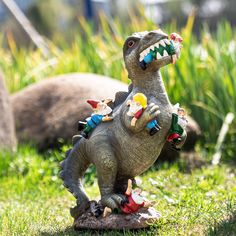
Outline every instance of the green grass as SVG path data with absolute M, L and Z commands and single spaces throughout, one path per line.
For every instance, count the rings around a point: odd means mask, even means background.
M 184 172 L 181 162 L 173 164 L 158 164 L 157 169 L 153 169 L 145 173 L 141 178 L 144 193 L 148 198 L 156 201 L 156 209 L 161 212 L 162 218 L 148 230 L 144 230 L 133 232 L 132 231 L 112 232 L 113 235 L 161 235 L 233 235 L 236 229 L 236 222 L 235 218 L 236 206 L 236 176 L 235 168 L 224 165 L 218 167 L 214 167 L 207 166 L 201 169 L 196 169 L 189 173 Z M 58 152 L 49 152 L 43 155 L 39 155 L 32 147 L 20 147 L 16 155 L 1 153 L 0 158 L 0 180 L 1 184 L 0 193 L 0 235 L 77 235 L 71 227 L 73 221 L 69 214 L 69 207 L 74 205 L 75 201 L 73 197 L 62 185 L 61 181 L 57 177 L 59 161 L 64 157 Z M 96 183 L 91 182 L 86 184 L 86 189 L 90 197 L 98 197 L 98 191 Z M 93 231 L 83 231 L 83 235 L 91 235 Z M 110 235 L 111 231 L 103 231 L 104 235 Z M 61 153 L 67 148 L 65 146 Z

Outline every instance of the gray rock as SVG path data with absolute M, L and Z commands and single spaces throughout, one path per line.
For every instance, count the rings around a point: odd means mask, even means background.
M 91 107 L 85 101 L 90 98 L 97 99 L 103 99 L 109 97 L 114 98 L 115 93 L 118 91 L 127 91 L 128 89 L 126 84 L 107 77 L 93 74 L 84 73 L 74 73 L 54 77 L 30 86 L 12 95 L 11 100 L 15 118 L 17 137 L 20 142 L 26 142 L 30 141 L 34 142 L 39 149 L 45 149 L 51 147 L 56 147 L 60 138 L 64 139 L 65 141 L 70 142 L 73 135 L 77 133 L 77 121 L 82 120 L 89 116 L 92 111 Z M 199 138 L 200 130 L 196 122 L 190 118 L 188 127 L 187 128 L 188 136 L 184 148 L 192 150 L 198 138 Z M 160 157 L 166 160 L 178 157 L 178 153 L 175 151 L 171 151 L 169 146 L 167 143 Z M 169 159 L 166 157 L 170 155 Z
M 26 142 L 30 141 L 36 144 L 39 149 L 43 149 L 56 146 L 60 138 L 70 141 L 72 136 L 77 132 L 77 122 L 84 119 L 91 114 L 92 110 L 89 104 L 85 103 L 87 99 L 102 99 L 114 96 L 116 91 L 127 90 L 127 85 L 116 80 L 103 76 L 92 74 L 75 73 L 65 75 L 57 76 L 29 86 L 21 91 L 14 94 L 11 98 L 15 119 L 17 136 L 20 142 Z
M 7 92 L 4 83 L 3 77 L 0 74 L 0 149 L 12 150 L 13 151 L 16 147 L 16 141 L 14 123 L 13 115 L 8 93 Z

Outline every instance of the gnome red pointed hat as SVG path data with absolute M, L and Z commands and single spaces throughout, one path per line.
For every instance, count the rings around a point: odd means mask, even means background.
M 92 108 L 96 109 L 99 102 L 100 104 L 100 101 L 98 100 L 94 100 L 90 99 L 86 101 L 88 102 L 86 103 L 89 103 L 92 107 Z
M 171 33 L 170 38 L 171 39 L 175 41 L 177 41 L 181 43 L 183 40 L 181 36 L 179 34 L 175 33 Z

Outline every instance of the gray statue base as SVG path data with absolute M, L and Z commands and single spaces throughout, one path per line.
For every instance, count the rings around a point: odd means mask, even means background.
M 160 213 L 155 210 L 155 209 L 151 207 L 147 209 L 145 208 L 140 209 L 139 212 L 127 215 L 125 214 L 113 214 L 113 213 L 106 217 L 105 218 L 101 216 L 97 218 L 89 211 L 88 211 L 74 221 L 74 227 L 76 230 L 89 229 L 99 230 L 104 229 L 116 230 L 123 229 L 140 229 L 149 227 L 158 220 L 161 218 Z

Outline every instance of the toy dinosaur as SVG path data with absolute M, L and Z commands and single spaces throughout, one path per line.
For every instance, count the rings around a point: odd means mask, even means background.
M 99 187 L 101 195 L 101 203 L 103 207 L 108 207 L 112 209 L 119 208 L 122 202 L 125 198 L 124 193 L 127 187 L 127 183 L 128 179 L 133 179 L 151 167 L 158 157 L 165 143 L 171 125 L 172 115 L 172 106 L 167 95 L 160 72 L 160 68 L 173 62 L 173 58 L 176 59 L 174 47 L 166 34 L 160 30 L 148 31 L 135 33 L 126 39 L 123 48 L 123 55 L 128 75 L 132 82 L 129 88 L 129 92 L 117 92 L 113 107 L 113 121 L 99 124 L 93 131 L 89 139 L 81 138 L 66 154 L 66 158 L 61 164 L 62 169 L 59 176 L 63 179 L 64 184 L 77 200 L 77 206 L 71 209 L 71 215 L 76 219 L 86 211 L 90 206 L 90 202 L 82 187 L 81 180 L 86 170 L 91 163 L 96 166 Z M 137 93 L 141 93 L 145 94 L 148 100 L 148 104 L 141 116 L 136 122 L 135 126 L 130 125 L 132 117 L 127 115 L 129 107 L 125 104 Z M 158 122 L 162 128 L 161 131 L 152 136 L 147 133 L 145 129 L 148 122 L 156 118 L 158 114 Z M 152 51 L 152 60 L 147 61 L 144 66 L 142 62 L 143 58 Z

